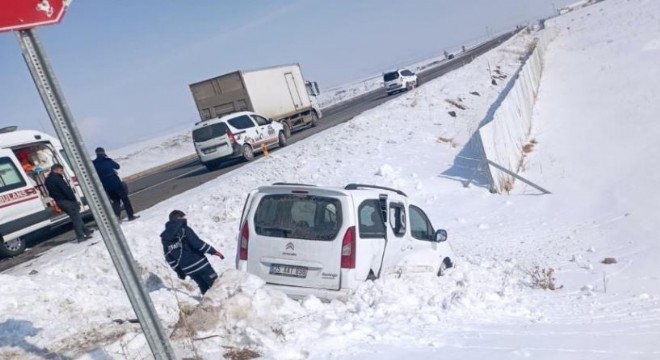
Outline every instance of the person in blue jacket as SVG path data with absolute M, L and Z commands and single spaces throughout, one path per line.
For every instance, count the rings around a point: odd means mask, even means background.
M 99 146 L 95 151 L 97 157 L 93 161 L 94 166 L 104 188 L 112 204 L 113 211 L 118 218 L 121 219 L 121 208 L 122 202 L 127 214 L 129 222 L 140 217 L 135 215 L 132 205 L 129 198 L 127 184 L 121 180 L 117 173 L 120 165 L 108 157 L 104 149 Z
M 217 274 L 212 267 L 205 255 L 206 254 L 217 256 L 224 260 L 224 256 L 214 248 L 199 238 L 191 228 L 187 226 L 185 215 L 181 210 L 174 210 L 169 215 L 169 220 L 165 225 L 165 229 L 161 234 L 161 239 L 166 260 L 171 267 L 176 272 L 179 279 L 184 280 L 189 275 L 198 285 L 202 294 L 205 294 L 212 285 L 217 277 Z

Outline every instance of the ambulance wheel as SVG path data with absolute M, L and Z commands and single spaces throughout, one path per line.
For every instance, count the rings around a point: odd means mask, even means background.
M 242 154 L 243 158 L 247 161 L 250 161 L 254 159 L 254 154 L 253 150 L 251 146 L 247 144 L 244 144 L 242 150 Z
M 10 241 L 5 242 L 0 236 L 0 255 L 7 257 L 11 257 L 16 256 L 24 252 L 26 248 L 26 241 L 20 237 Z

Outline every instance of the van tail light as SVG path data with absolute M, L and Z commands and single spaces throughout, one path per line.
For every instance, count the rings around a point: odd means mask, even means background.
M 228 136 L 231 143 L 235 143 L 237 142 L 235 137 L 233 133 L 232 134 L 231 130 L 227 130 L 226 135 Z
M 242 260 L 247 260 L 248 258 L 248 252 L 249 234 L 249 230 L 248 223 L 249 222 L 245 221 L 242 228 L 240 237 L 239 250 L 239 259 Z
M 350 226 L 347 230 L 344 236 L 342 244 L 341 253 L 341 268 L 350 269 L 355 269 L 356 241 L 355 226 Z

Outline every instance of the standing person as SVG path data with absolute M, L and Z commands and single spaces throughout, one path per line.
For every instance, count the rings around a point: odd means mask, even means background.
M 90 238 L 92 231 L 85 226 L 80 215 L 80 206 L 76 197 L 73 191 L 67 182 L 64 177 L 64 170 L 62 164 L 54 164 L 51 169 L 50 173 L 45 181 L 45 186 L 50 197 L 56 202 L 57 206 L 71 218 L 76 236 L 77 242 L 81 242 Z
M 113 211 L 117 217 L 121 220 L 121 208 L 122 202 L 127 214 L 129 222 L 140 217 L 134 214 L 133 208 L 129 198 L 127 184 L 121 180 L 117 174 L 120 165 L 107 156 L 104 148 L 98 147 L 95 151 L 97 157 L 93 160 L 94 166 L 105 190 L 112 204 Z
M 166 260 L 176 273 L 179 278 L 183 280 L 186 276 L 190 276 L 198 285 L 202 294 L 205 294 L 207 290 L 211 287 L 217 277 L 216 273 L 206 257 L 205 254 L 217 256 L 224 260 L 224 256 L 214 248 L 199 238 L 191 228 L 187 226 L 185 215 L 181 210 L 174 210 L 169 215 L 169 220 L 165 225 L 165 229 L 161 234 L 161 239 Z

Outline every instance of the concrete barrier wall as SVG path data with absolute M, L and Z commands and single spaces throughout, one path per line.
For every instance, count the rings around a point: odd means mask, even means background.
M 488 168 L 493 183 L 491 188 L 500 193 L 510 191 L 513 187 L 515 177 L 490 164 L 491 161 L 514 173 L 518 173 L 522 164 L 523 156 L 523 147 L 530 141 L 529 137 L 532 127 L 532 112 L 538 91 L 543 69 L 543 60 L 547 46 L 556 36 L 558 32 L 555 28 L 547 28 L 540 31 L 536 41 L 535 48 L 511 79 L 502 96 L 498 99 L 499 104 L 492 113 L 492 117 L 484 119 L 479 131 L 486 158 L 489 162 Z

